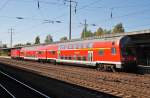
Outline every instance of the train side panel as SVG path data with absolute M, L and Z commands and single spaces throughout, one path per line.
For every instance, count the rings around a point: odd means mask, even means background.
M 47 59 L 46 48 L 46 46 L 41 46 L 37 47 L 37 52 L 36 50 L 37 54 L 36 53 L 38 60 L 42 61 Z
M 50 44 L 52 45 L 47 45 L 46 47 L 46 51 L 47 61 L 52 63 L 56 64 L 56 61 L 58 57 L 58 45 L 56 44 Z
M 97 63 L 104 64 L 111 64 L 116 66 L 114 67 L 120 68 L 121 66 L 121 57 L 120 53 L 119 42 L 117 41 L 106 41 L 104 42 L 95 42 L 93 46 L 93 48 L 96 50 L 92 51 L 95 53 L 93 53 L 94 57 L 94 61 Z
M 11 58 L 19 58 L 20 56 L 20 49 L 12 49 L 11 52 Z
M 31 60 L 38 60 L 37 55 L 37 46 L 34 46 L 30 47 L 26 47 L 21 49 L 21 53 L 20 57 L 24 59 Z

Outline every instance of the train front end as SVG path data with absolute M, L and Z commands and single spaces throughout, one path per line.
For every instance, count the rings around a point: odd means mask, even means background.
M 125 71 L 135 71 L 136 69 L 137 64 L 136 61 L 137 61 L 136 58 L 136 50 L 134 44 L 133 44 L 131 39 L 127 36 L 124 36 L 120 41 L 120 51 L 121 55 L 122 69 Z

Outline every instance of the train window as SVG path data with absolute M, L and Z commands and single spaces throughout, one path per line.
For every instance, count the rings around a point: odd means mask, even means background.
M 69 60 L 73 59 L 71 58 L 73 57 L 68 57 Z
M 79 49 L 80 48 L 80 44 L 77 44 L 76 47 L 76 49 Z
M 63 49 L 62 48 L 62 45 L 59 45 L 59 50 Z
M 78 44 L 78 48 L 80 49 L 81 48 L 81 44 Z
M 51 54 L 51 51 L 48 51 L 49 54 Z
M 103 56 L 104 54 L 104 50 L 102 49 L 99 50 L 99 55 Z
M 83 44 L 83 48 L 86 48 L 86 44 Z
M 65 47 L 64 45 L 60 45 L 59 49 L 61 50 L 66 48 Z
M 51 51 L 48 51 L 49 54 L 51 54 Z
M 82 58 L 82 61 L 86 61 L 86 57 L 84 55 Z
M 55 55 L 55 51 L 50 52 L 54 55 Z
M 81 57 L 77 57 L 77 60 L 81 60 Z
M 115 42 L 113 40 L 112 45 L 115 45 Z
M 75 61 L 76 59 L 76 55 L 75 54 L 73 58 L 74 58 Z
M 69 45 L 68 49 L 69 47 L 69 49 L 73 49 L 73 45 L 71 45 L 73 44 Z
M 68 58 L 66 55 L 65 59 L 67 60 Z
M 25 52 L 21 52 L 22 56 L 24 53 Z
M 114 48 L 111 48 L 111 53 L 112 55 L 116 55 L 116 48 L 112 47 Z
M 60 58 L 63 59 L 63 56 Z
M 92 43 L 88 43 L 87 46 L 87 48 L 92 48 L 93 44 Z
M 69 47 L 70 46 L 66 45 L 65 44 L 64 49 L 69 49 Z
M 84 46 L 85 45 L 81 44 L 81 48 L 84 48 Z
M 42 54 L 42 51 L 38 51 L 38 54 Z
M 76 44 L 74 44 L 73 47 L 73 49 L 76 49 Z
M 54 51 L 50 51 L 47 53 L 54 55 L 55 55 L 56 52 Z

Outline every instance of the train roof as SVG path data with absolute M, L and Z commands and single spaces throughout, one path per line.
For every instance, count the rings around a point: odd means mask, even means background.
M 83 40 L 83 42 L 87 41 L 87 42 L 92 40 L 93 42 L 93 40 L 98 41 L 110 41 L 114 40 L 112 41 L 119 40 L 124 37 L 126 36 L 130 36 L 134 35 L 143 34 L 150 33 L 150 29 L 146 30 L 145 30 L 130 32 L 128 32 L 115 34 L 110 33 L 112 34 L 107 34 L 100 36 L 91 37 L 83 39 L 74 39 L 65 41 L 61 42 L 63 41 L 58 41 L 46 44 L 41 44 L 31 45 L 23 46 L 23 48 L 35 48 L 39 46 L 43 46 L 53 44 L 60 44 L 67 43 L 78 42 L 82 42 Z

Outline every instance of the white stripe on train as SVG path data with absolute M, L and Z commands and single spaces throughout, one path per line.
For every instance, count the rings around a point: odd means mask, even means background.
M 72 60 L 68 60 L 58 59 L 52 58 L 48 58 L 47 59 L 56 60 L 56 62 L 61 63 L 61 62 L 64 63 L 70 63 L 77 64 L 81 64 L 89 66 L 96 66 L 96 63 L 104 63 L 107 64 L 105 63 L 110 64 L 115 64 L 116 66 L 116 68 L 121 68 L 122 67 L 121 64 L 123 63 L 119 62 L 107 61 L 84 61 Z M 38 60 L 39 58 L 33 57 L 24 57 L 24 59 L 33 60 Z M 41 59 L 45 59 L 47 58 L 40 58 Z

